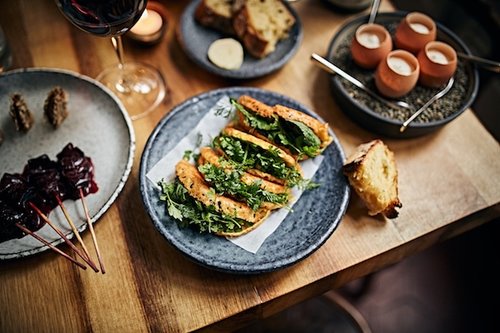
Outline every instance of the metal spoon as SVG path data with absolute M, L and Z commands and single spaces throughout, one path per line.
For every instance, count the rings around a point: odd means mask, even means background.
M 369 16 L 368 23 L 369 24 L 370 24 L 374 23 L 378 10 L 380 6 L 380 0 L 373 0 Z
M 435 101 L 443 96 L 450 90 L 453 85 L 454 81 L 454 80 L 453 76 L 448 82 L 445 88 L 444 88 L 427 101 L 425 104 L 414 113 L 404 122 L 400 128 L 400 133 L 404 132 L 409 124 L 415 119 L 430 105 Z
M 372 97 L 384 104 L 393 108 L 405 108 L 412 111 L 415 109 L 410 105 L 403 101 L 390 101 L 383 98 L 368 88 L 361 82 L 330 62 L 324 58 L 315 53 L 311 54 L 311 58 L 321 65 L 320 67 L 332 74 L 337 74 L 339 75 L 354 85 L 367 93 Z
M 479 57 L 472 55 L 465 54 L 460 52 L 457 52 L 457 56 L 463 59 L 477 63 L 479 65 L 484 68 L 493 72 L 500 73 L 500 62 L 497 62 Z

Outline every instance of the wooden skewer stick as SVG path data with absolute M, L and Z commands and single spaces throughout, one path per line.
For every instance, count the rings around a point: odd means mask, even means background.
M 58 228 L 48 219 L 46 215 L 41 212 L 32 202 L 29 202 L 29 204 L 46 223 L 60 236 L 61 236 L 67 245 L 71 247 L 71 249 L 83 259 L 95 272 L 96 272 L 100 271 L 98 269 L 93 262 L 89 261 L 86 257 Z
M 84 253 L 89 261 L 92 261 L 88 250 L 83 241 L 79 232 L 74 223 L 69 215 L 69 214 L 60 198 L 56 195 L 55 197 L 62 211 L 65 216 L 67 221 L 76 237 L 78 241 L 81 245 L 84 252 Z M 94 265 L 95 267 L 95 262 Z
M 80 197 L 85 213 L 87 221 L 94 245 L 96 253 L 98 259 L 102 274 L 105 274 L 105 269 L 103 261 L 100 252 L 96 237 L 91 220 L 87 206 L 85 202 L 83 192 L 81 188 L 79 189 Z
M 82 264 L 71 257 L 62 251 L 57 248 L 47 241 L 30 230 L 16 222 L 16 226 L 26 233 L 33 237 L 42 243 L 46 245 L 51 249 L 76 265 L 85 270 L 88 268 Z

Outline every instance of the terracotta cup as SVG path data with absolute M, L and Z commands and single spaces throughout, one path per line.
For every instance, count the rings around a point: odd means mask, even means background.
M 435 22 L 427 15 L 417 12 L 408 13 L 401 21 L 396 29 L 395 36 L 395 43 L 398 48 L 406 50 L 412 53 L 417 54 L 427 43 L 436 40 L 436 31 L 437 31 Z
M 391 98 L 397 98 L 403 96 L 412 90 L 416 85 L 419 75 L 420 68 L 417 58 L 412 54 L 404 50 L 396 50 L 389 53 L 384 60 L 379 63 L 375 76 L 375 83 L 378 90 L 384 96 Z
M 392 40 L 390 35 L 386 28 L 378 24 L 364 24 L 357 29 L 351 44 L 351 52 L 354 62 L 361 67 L 368 69 L 376 68 L 380 61 L 385 58 L 388 53 L 392 50 Z
M 456 70 L 457 66 L 457 55 L 455 50 L 449 45 L 445 43 L 437 41 L 433 41 L 426 44 L 424 48 L 419 53 L 417 58 L 420 66 L 420 73 L 419 82 L 424 86 L 436 88 L 446 83 L 452 77 Z

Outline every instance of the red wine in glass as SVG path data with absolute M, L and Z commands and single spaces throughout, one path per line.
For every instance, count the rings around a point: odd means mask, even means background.
M 59 7 L 64 14 L 74 25 L 87 32 L 95 35 L 104 36 L 115 36 L 123 34 L 127 31 L 138 21 L 146 7 L 146 1 L 140 0 L 58 0 Z
M 121 35 L 131 29 L 140 18 L 146 8 L 147 0 L 55 0 L 63 15 L 73 24 L 84 31 L 97 36 L 111 37 L 113 46 L 117 54 L 119 62 L 118 66 L 106 69 L 96 78 L 114 92 L 123 103 L 132 119 L 137 119 L 152 111 L 162 102 L 166 94 L 165 82 L 158 70 L 149 65 L 132 62 L 124 62 Z

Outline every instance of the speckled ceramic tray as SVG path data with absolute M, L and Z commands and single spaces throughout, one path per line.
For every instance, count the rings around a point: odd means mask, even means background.
M 411 115 L 410 111 L 402 109 L 392 110 L 348 83 L 337 75 L 331 75 L 331 89 L 336 100 L 347 115 L 362 126 L 370 131 L 395 138 L 411 138 L 431 133 L 441 128 L 459 116 L 471 105 L 477 94 L 479 83 L 479 77 L 475 65 L 458 58 L 458 68 L 455 74 L 455 83 L 449 92 L 426 109 L 419 118 L 412 122 L 402 134 L 399 129 L 405 120 Z M 376 91 L 373 78 L 375 71 L 362 70 L 353 63 L 350 54 L 344 59 L 343 55 L 349 52 L 346 43 L 351 41 L 357 28 L 368 21 L 368 15 L 352 19 L 339 29 L 329 45 L 327 58 L 332 62 L 367 85 L 371 89 Z M 464 42 L 450 30 L 437 21 L 437 40 L 447 43 L 457 51 L 467 54 L 471 54 Z M 416 110 L 432 97 L 440 88 L 430 89 L 418 85 L 408 94 L 399 99 L 414 105 Z M 406 16 L 406 12 L 378 13 L 375 22 L 386 27 L 392 35 L 398 23 Z M 443 114 L 442 119 L 423 121 L 431 112 L 435 112 L 440 109 Z M 380 108 L 388 112 L 396 112 L 402 117 L 398 120 L 388 114 L 377 113 L 374 108 Z M 461 96 L 461 101 L 452 108 L 447 105 L 453 100 L 454 96 Z
M 0 76 L 0 127 L 5 135 L 5 140 L 0 147 L 0 174 L 21 172 L 28 159 L 44 154 L 55 160 L 55 155 L 69 142 L 82 149 L 87 156 L 91 157 L 95 167 L 95 178 L 99 188 L 99 192 L 85 197 L 93 221 L 97 221 L 116 199 L 128 177 L 132 166 L 135 144 L 134 132 L 130 119 L 121 103 L 103 86 L 97 81 L 73 72 L 54 69 L 41 69 L 33 68 L 6 72 Z M 69 116 L 56 131 L 45 119 L 43 113 L 43 105 L 48 93 L 55 86 L 60 86 L 69 94 L 68 103 Z M 14 124 L 9 115 L 10 97 L 13 93 L 20 93 L 34 115 L 35 123 L 32 129 L 26 134 L 16 132 Z M 30 236 L 0 243 L 0 259 L 11 259 L 30 255 L 49 249 Z M 81 202 L 68 200 L 65 205 L 79 230 L 83 231 L 87 227 Z M 48 217 L 70 237 L 74 236 L 59 208 L 55 208 Z M 55 245 L 61 243 L 61 239 L 47 225 L 36 232 Z
M 182 46 L 189 58 L 201 67 L 210 72 L 223 77 L 237 79 L 248 79 L 260 77 L 271 73 L 277 70 L 287 63 L 297 51 L 302 39 L 303 34 L 300 19 L 291 5 L 285 2 L 285 4 L 294 16 L 296 21 L 290 32 L 288 37 L 278 43 L 274 52 L 262 59 L 258 59 L 251 56 L 245 52 L 244 61 L 241 67 L 237 70 L 227 70 L 217 67 L 209 60 L 207 55 L 208 49 L 211 43 L 220 38 L 229 37 L 221 33 L 206 27 L 202 26 L 195 21 L 194 16 L 194 12 L 200 1 L 198 0 L 190 3 L 186 8 L 180 20 L 179 37 Z
M 309 191 L 305 191 L 286 218 L 255 254 L 246 251 L 224 238 L 209 234 L 201 234 L 196 230 L 189 228 L 182 228 L 167 214 L 165 202 L 159 201 L 159 192 L 146 177 L 149 170 L 195 127 L 198 122 L 222 96 L 237 97 L 245 93 L 271 105 L 278 103 L 292 107 L 319 118 L 316 114 L 292 99 L 279 94 L 255 88 L 235 87 L 211 91 L 194 97 L 175 107 L 157 126 L 149 138 L 143 153 L 140 174 L 140 187 L 144 205 L 157 229 L 171 244 L 188 257 L 201 265 L 224 272 L 247 274 L 252 274 L 277 270 L 293 264 L 305 258 L 319 248 L 330 236 L 338 225 L 346 210 L 350 193 L 347 182 L 341 170 L 345 155 L 334 133 L 330 132 L 335 141 L 324 151 L 325 159 L 312 180 L 321 184 L 319 188 Z

